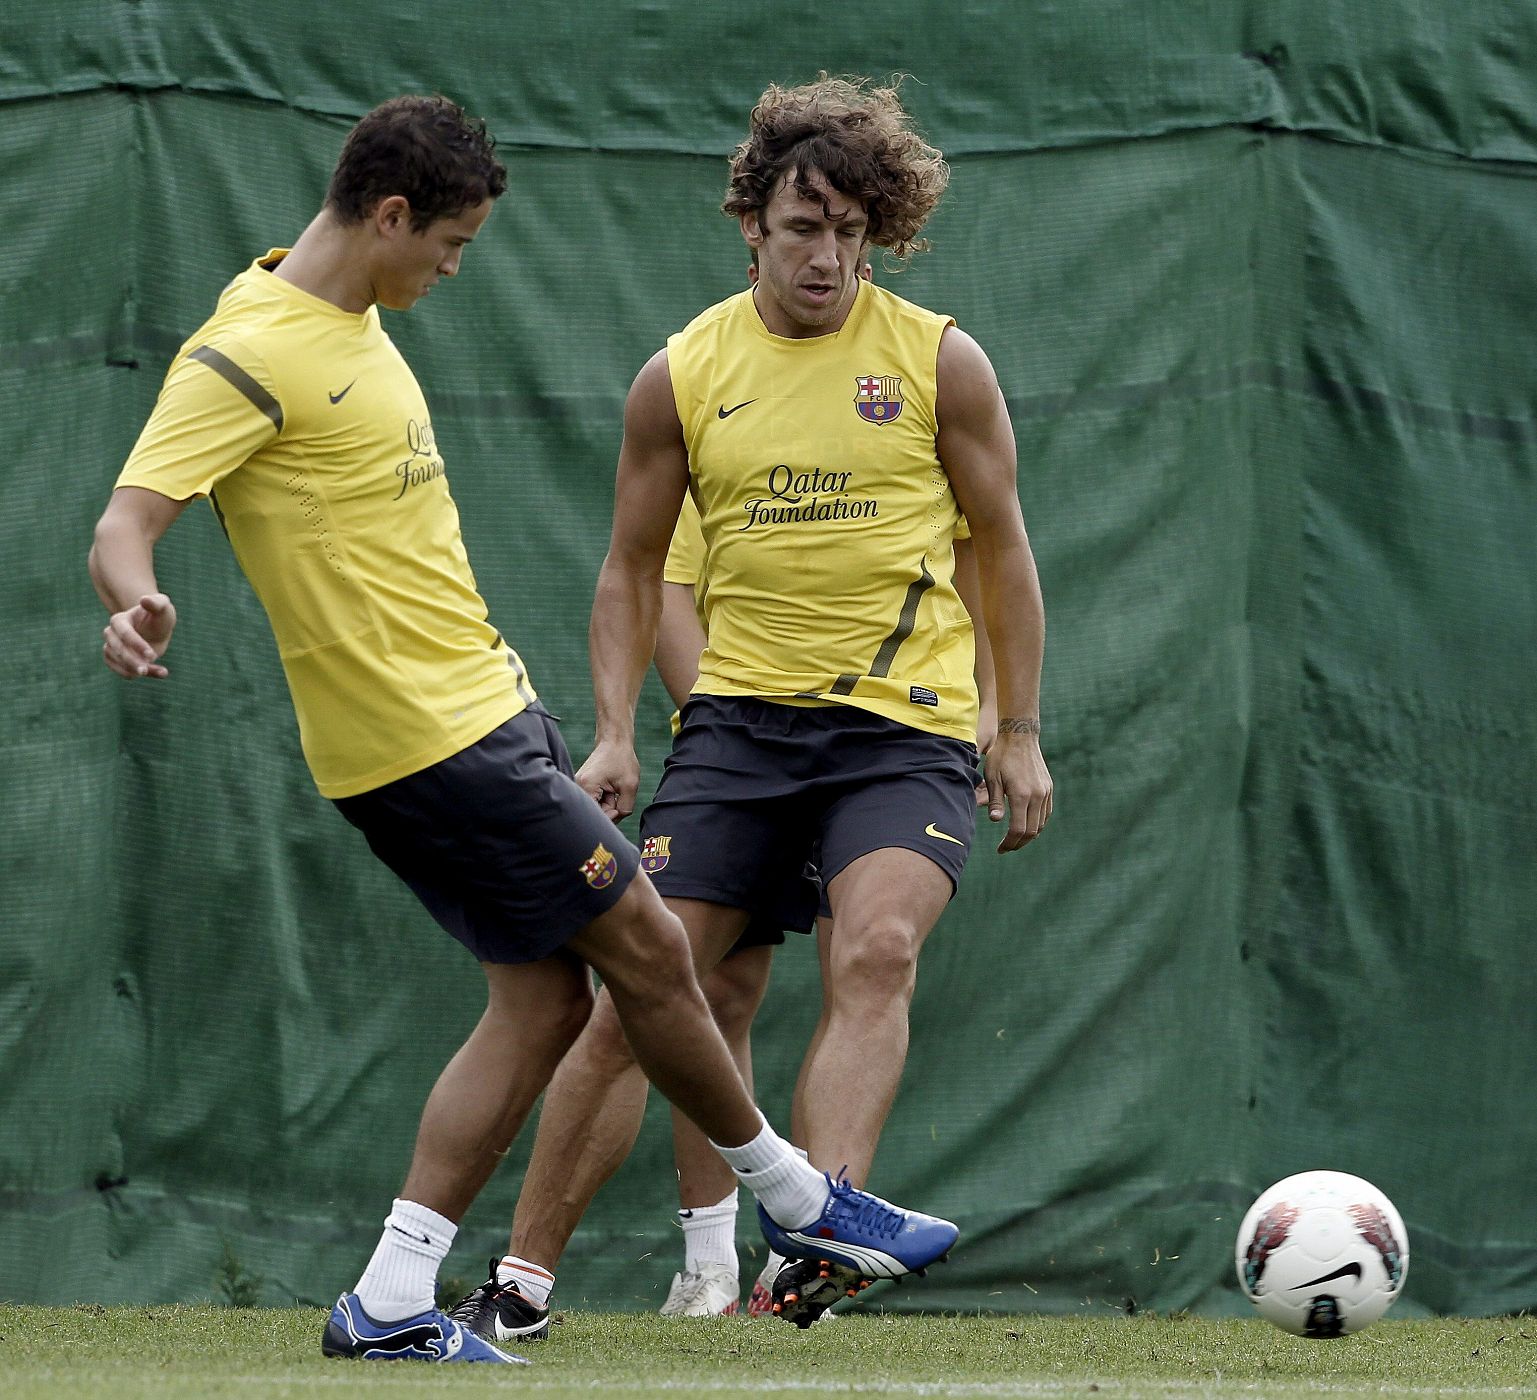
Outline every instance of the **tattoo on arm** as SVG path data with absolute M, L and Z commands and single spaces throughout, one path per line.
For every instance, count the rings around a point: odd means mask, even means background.
M 1041 724 L 1039 719 L 1035 718 L 1011 717 L 998 720 L 998 730 L 999 734 L 1008 733 L 1027 733 L 1039 736 L 1041 732 Z

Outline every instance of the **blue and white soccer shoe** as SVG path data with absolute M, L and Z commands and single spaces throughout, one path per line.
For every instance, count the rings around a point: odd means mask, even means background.
M 828 1175 L 829 1197 L 821 1216 L 805 1228 L 791 1231 L 780 1226 L 758 1205 L 758 1215 L 762 1231 L 771 1248 L 786 1257 L 840 1262 L 866 1279 L 893 1279 L 915 1272 L 944 1257 L 958 1238 L 958 1227 L 947 1220 L 900 1208 L 853 1186 L 844 1178 L 835 1181 Z
M 391 1361 L 410 1360 L 444 1363 L 488 1363 L 530 1364 L 526 1359 L 503 1351 L 483 1340 L 441 1311 L 433 1309 L 396 1322 L 381 1324 L 368 1316 L 355 1293 L 342 1294 L 333 1308 L 322 1339 L 322 1351 L 327 1356 Z

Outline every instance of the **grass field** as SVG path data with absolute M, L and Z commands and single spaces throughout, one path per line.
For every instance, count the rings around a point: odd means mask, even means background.
M 1359 1336 L 1323 1343 L 1290 1338 L 1258 1320 L 1214 1321 L 1182 1317 L 1101 1318 L 852 1316 L 803 1332 L 776 1321 L 667 1321 L 648 1314 L 566 1314 L 547 1341 L 527 1348 L 532 1368 L 442 1366 L 328 1361 L 318 1351 L 323 1315 L 314 1310 L 177 1307 L 108 1309 L 83 1304 L 73 1308 L 0 1307 L 0 1395 L 9 1400 L 102 1397 L 125 1400 L 255 1397 L 488 1396 L 518 1391 L 549 1397 L 680 1393 L 724 1398 L 839 1394 L 929 1396 L 1296 1396 L 1537 1394 L 1537 1319 L 1385 1321 Z

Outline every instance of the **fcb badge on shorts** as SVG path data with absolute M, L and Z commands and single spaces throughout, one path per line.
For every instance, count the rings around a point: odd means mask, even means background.
M 617 861 L 613 853 L 600 842 L 592 854 L 578 869 L 590 886 L 595 889 L 603 889 L 612 883 L 617 874 Z
M 900 415 L 904 402 L 901 392 L 901 379 L 897 376 L 864 375 L 856 378 L 857 392 L 854 405 L 860 417 L 879 426 L 893 421 Z
M 650 836 L 645 838 L 641 849 L 640 866 L 647 874 L 656 874 L 667 866 L 670 856 L 670 835 L 666 836 Z

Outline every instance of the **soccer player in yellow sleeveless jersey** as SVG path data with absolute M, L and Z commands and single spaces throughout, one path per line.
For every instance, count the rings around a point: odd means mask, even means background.
M 679 1204 L 677 1220 L 684 1238 L 684 1268 L 675 1274 L 661 1311 L 664 1316 L 707 1316 L 735 1312 L 742 1304 L 736 1241 L 737 1186 L 708 1145 L 682 1114 L 672 1115 Z M 707 591 L 704 544 L 698 510 L 686 494 L 663 568 L 663 595 L 654 663 L 663 684 L 680 710 L 696 684 L 706 640 L 702 621 Z M 772 913 L 755 912 L 741 938 L 717 966 L 701 977 L 701 987 L 747 1084 L 753 1084 L 751 1028 L 766 991 L 775 946 L 784 942 L 783 926 L 797 926 L 783 904 Z M 956 531 L 954 582 L 975 628 L 982 613 L 968 526 L 962 518 Z M 978 632 L 976 673 L 982 714 L 978 727 L 978 748 L 989 749 L 997 720 L 989 647 L 983 629 Z M 750 1317 L 771 1312 L 771 1286 L 785 1260 L 771 1253 L 751 1288 L 744 1309 Z M 824 966 L 832 933 L 831 911 L 823 906 L 816 921 L 817 948 Z M 824 999 L 818 1024 L 810 1040 L 805 1063 L 813 1063 L 830 1011 Z M 792 1139 L 803 1135 L 801 1105 L 794 1103 L 791 1114 Z M 785 895 L 791 904 L 800 896 L 801 880 Z M 681 725 L 677 712 L 672 719 L 674 736 Z
M 940 339 L 950 322 L 861 280 L 847 318 L 837 334 L 801 340 L 772 333 L 747 291 L 713 308 L 668 341 L 667 364 L 708 553 L 707 642 L 696 690 L 702 694 L 772 697 L 790 704 L 843 702 L 929 732 L 974 742 L 977 722 L 972 633 L 952 583 L 957 502 L 935 449 L 935 378 Z
M 844 1197 L 771 1131 L 748 1096 L 694 978 L 686 935 L 637 869 L 638 855 L 574 781 L 564 744 L 476 593 L 426 407 L 417 383 L 380 327 L 376 306 L 405 311 L 442 277 L 452 277 L 507 181 L 485 129 L 445 98 L 403 98 L 376 107 L 349 133 L 321 211 L 288 252 L 273 251 L 234 280 L 213 316 L 183 347 L 97 529 L 90 572 L 109 613 L 103 659 L 123 678 L 161 677 L 177 614 L 155 579 L 154 546 L 192 498 L 209 495 L 274 628 L 315 781 L 444 927 L 479 959 L 488 982 L 487 1012 L 439 1079 L 424 1111 L 409 1172 L 362 1278 L 333 1308 L 321 1344 L 329 1356 L 510 1363 L 494 1343 L 548 1327 L 535 1274 L 526 1297 L 494 1277 L 448 1316 L 434 1304 L 436 1273 L 464 1213 L 501 1158 L 593 1004 L 588 965 L 601 974 L 646 1070 L 750 1181 L 773 1222 L 803 1231 L 847 1208 Z M 955 1235 L 950 1224 L 901 1212 L 937 1255 Z M 919 1266 L 917 1253 L 888 1252 L 894 1270 Z
M 712 967 L 733 944 L 758 899 L 810 855 L 825 879 L 835 927 L 825 975 L 830 1020 L 801 1081 L 811 1162 L 864 1180 L 901 1075 L 918 954 L 955 888 L 971 839 L 975 708 L 969 631 L 951 586 L 951 539 L 961 513 L 971 526 L 998 686 L 999 733 L 986 761 L 990 819 L 1009 823 L 998 850 L 1015 851 L 1038 835 L 1051 814 L 1052 783 L 1038 743 L 1044 611 L 1017 495 L 1013 435 L 998 382 L 981 347 L 950 322 L 858 280 L 869 245 L 909 255 L 948 178 L 943 159 L 915 133 L 895 91 L 827 77 L 800 88 L 766 90 L 734 159 L 724 212 L 736 218 L 760 269 L 756 288 L 707 310 L 642 368 L 627 400 L 610 548 L 599 577 L 590 632 L 598 743 L 577 777 L 617 817 L 633 809 L 640 777 L 633 742 L 635 697 L 655 640 L 663 559 L 685 490 L 700 506 L 706 550 L 708 650 L 661 783 L 642 820 L 642 863 L 689 931 L 699 968 Z M 512 1253 L 552 1268 L 591 1197 L 623 1152 L 624 1135 L 587 1133 L 594 1103 L 639 1105 L 645 1089 L 604 999 L 550 1087 L 514 1221 Z M 857 1266 L 787 1265 L 773 1286 L 785 1314 L 804 1326 L 864 1279 Z

